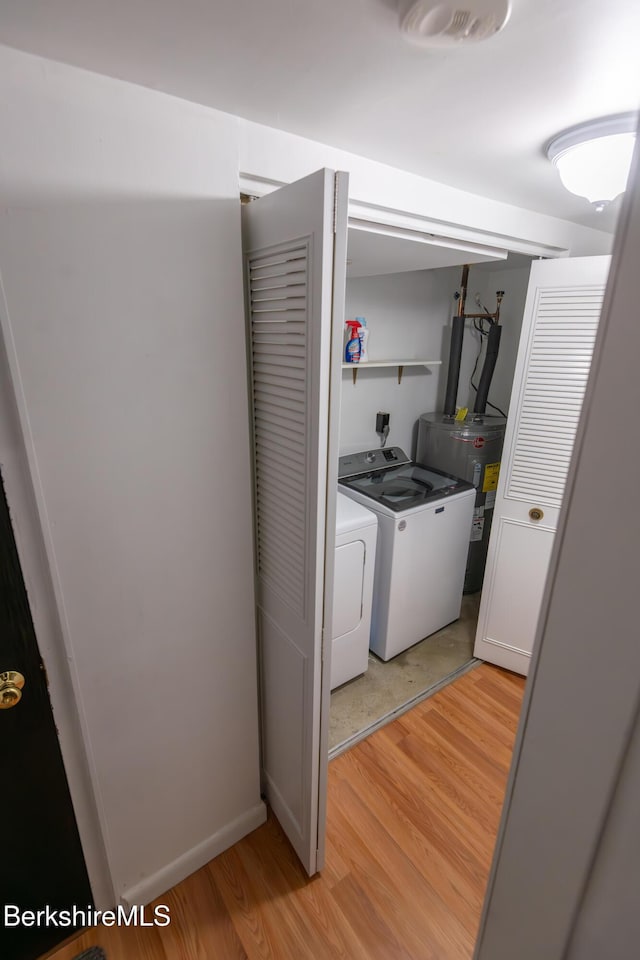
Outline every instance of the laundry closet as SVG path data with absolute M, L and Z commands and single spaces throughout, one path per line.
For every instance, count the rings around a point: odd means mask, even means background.
M 430 675 L 423 684 L 408 672 L 398 706 L 387 704 L 355 732 L 330 737 L 332 641 L 343 602 L 348 613 L 337 632 L 367 634 L 359 625 L 357 600 L 372 596 L 370 644 L 384 662 L 410 660 L 425 635 L 434 634 L 425 646 L 452 645 L 451 622 L 466 623 L 458 664 L 444 666 L 440 680 L 468 664 L 473 650 L 492 662 L 527 673 L 557 519 L 587 380 L 608 269 L 608 257 L 530 261 L 535 256 L 558 258 L 562 252 L 510 239 L 507 250 L 477 242 L 453 228 L 450 234 L 393 227 L 375 207 L 366 220 L 349 215 L 348 175 L 323 169 L 244 206 L 243 235 L 254 459 L 254 511 L 256 522 L 256 580 L 264 792 L 309 874 L 319 869 L 324 859 L 324 812 L 328 758 L 439 682 Z M 442 415 L 452 322 L 464 264 L 469 264 L 465 317 L 496 318 L 500 290 L 500 328 L 505 334 L 488 399 L 506 424 L 502 464 L 492 459 L 479 474 L 480 491 L 495 504 L 484 585 L 478 615 L 471 596 L 461 619 L 465 543 L 458 540 L 459 560 L 451 562 L 451 537 L 416 536 L 414 554 L 402 549 L 402 563 L 396 563 L 405 516 L 389 524 L 400 486 L 423 484 L 425 504 L 441 517 L 450 517 L 458 500 L 466 499 L 468 515 L 450 526 L 456 537 L 488 518 L 473 500 L 474 483 L 416 460 L 417 423 L 425 413 Z M 362 484 L 374 486 L 383 481 L 370 502 L 378 516 L 375 551 L 384 561 L 387 592 L 367 585 L 362 566 L 374 535 L 367 514 L 352 517 L 341 527 L 339 490 L 347 490 L 353 503 L 366 510 Z M 475 320 L 463 339 L 457 390 L 446 389 L 447 407 L 474 407 L 470 382 L 481 366 Z M 368 363 L 344 366 L 344 319 L 364 316 L 368 325 Z M 415 623 L 416 596 L 431 594 L 435 604 L 458 591 L 458 607 L 443 602 L 439 623 Z M 340 696 L 360 682 L 352 673 L 333 678 Z M 420 570 L 420 541 L 438 545 Z M 345 547 L 361 571 L 354 575 L 340 553 Z M 413 620 L 400 648 L 394 646 L 398 627 L 404 628 Z M 412 611 L 412 617 L 391 617 L 392 606 Z M 390 246 L 402 240 L 403 250 L 395 257 Z M 364 677 L 372 675 L 369 657 Z
M 374 453 L 384 469 L 398 448 L 411 460 L 417 459 L 419 416 L 444 409 L 452 318 L 458 310 L 463 264 L 469 264 L 466 312 L 491 312 L 496 310 L 496 290 L 505 292 L 501 308 L 502 342 L 488 401 L 507 412 L 529 273 L 530 258 L 515 255 L 499 261 L 475 252 L 385 233 L 383 228 L 359 226 L 348 230 L 346 296 L 346 318 L 364 318 L 368 329 L 367 362 L 342 364 L 340 423 L 340 463 L 348 462 L 350 455 L 366 452 L 372 469 Z M 379 585 L 372 591 L 373 567 L 381 562 L 381 528 L 375 541 L 376 515 L 367 509 L 367 497 L 356 494 L 358 505 L 348 500 L 349 491 L 343 485 L 338 499 L 337 554 L 341 564 L 335 587 L 345 595 L 335 603 L 340 622 L 334 622 L 332 686 L 329 755 L 337 754 L 425 695 L 426 691 L 466 668 L 472 660 L 480 592 L 473 582 L 459 604 L 471 524 L 469 503 L 461 505 L 463 533 L 444 525 L 417 531 L 412 546 L 398 536 L 404 562 L 395 549 L 395 565 L 405 563 L 405 573 L 396 570 L 398 610 L 383 641 L 376 642 L 376 621 L 381 619 Z M 478 383 L 486 351 L 485 340 L 471 320 L 466 321 L 456 405 L 473 409 L 474 392 L 470 382 Z M 414 575 L 428 593 L 412 614 L 418 623 L 407 624 L 406 607 L 413 605 L 402 584 Z M 389 415 L 388 434 L 376 432 L 378 414 Z M 487 408 L 485 433 L 494 418 L 503 423 L 496 411 Z M 348 503 L 362 512 L 356 517 L 341 516 Z M 371 632 L 371 651 L 364 652 L 363 633 Z M 405 650 L 398 620 L 412 642 Z M 350 567 L 347 560 L 347 550 L 353 551 Z

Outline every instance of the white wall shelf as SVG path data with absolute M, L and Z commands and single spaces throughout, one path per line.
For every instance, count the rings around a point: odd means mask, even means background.
M 398 371 L 398 384 L 401 384 L 404 367 L 415 366 L 429 367 L 441 365 L 442 360 L 374 360 L 355 364 L 344 362 L 342 364 L 342 369 L 351 369 L 353 377 L 353 384 L 356 384 L 358 371 L 371 368 L 397 367 Z

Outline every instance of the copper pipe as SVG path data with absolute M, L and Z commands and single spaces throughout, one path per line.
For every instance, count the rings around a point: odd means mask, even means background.
M 497 307 L 494 313 L 485 312 L 479 313 L 463 313 L 464 319 L 489 319 L 494 320 L 497 325 L 499 322 L 499 318 L 501 305 L 504 295 L 504 291 L 497 291 Z
M 464 264 L 462 272 L 460 294 L 458 302 L 458 309 L 457 316 L 465 316 L 466 295 L 467 291 L 469 268 L 469 264 Z

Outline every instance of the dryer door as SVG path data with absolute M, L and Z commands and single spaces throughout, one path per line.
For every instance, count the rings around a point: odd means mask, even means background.
M 361 621 L 362 615 L 364 576 L 365 547 L 363 541 L 356 540 L 336 548 L 335 569 L 335 584 L 331 636 L 334 641 L 356 629 Z

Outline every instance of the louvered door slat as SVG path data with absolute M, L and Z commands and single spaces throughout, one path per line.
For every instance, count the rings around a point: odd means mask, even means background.
M 295 343 L 284 343 L 280 340 L 276 341 L 265 339 L 261 344 L 261 350 L 263 357 L 268 358 L 270 363 L 273 356 L 277 363 L 277 358 L 281 358 L 285 359 L 292 358 L 301 358 L 304 360 L 305 355 L 303 346 Z
M 266 471 L 264 464 L 259 473 L 260 483 L 273 485 L 284 489 L 285 495 L 289 498 L 300 491 L 300 479 L 296 474 L 288 475 L 283 471 L 278 472 L 268 464 Z
M 292 431 L 297 431 L 301 422 L 293 412 L 267 404 L 261 412 L 260 416 L 256 416 L 256 425 L 263 426 L 271 425 L 285 432 Z M 288 416 L 289 412 L 293 415 Z
M 302 416 L 298 411 L 293 410 L 285 403 L 276 398 L 273 398 L 268 395 L 264 395 L 261 399 L 262 411 L 264 415 L 279 417 L 299 423 L 305 422 Z
M 295 286 L 306 286 L 307 280 L 306 272 L 303 269 L 297 272 L 293 268 L 293 262 L 288 260 L 286 270 L 275 271 L 271 271 L 272 275 L 267 275 L 266 269 L 252 271 L 252 290 L 258 290 L 272 287 L 279 288 Z
M 282 273 L 289 272 L 293 263 L 298 259 L 300 269 L 304 270 L 307 257 L 307 252 L 306 248 L 302 248 L 297 251 L 295 249 L 287 248 L 277 253 L 266 255 L 258 255 L 252 258 L 250 265 L 250 271 L 252 277 L 259 272 L 265 270 L 278 271 Z
M 269 430 L 263 429 L 256 423 L 255 435 L 257 440 L 257 445 L 263 449 L 266 445 L 281 456 L 298 460 L 304 458 L 305 448 L 304 439 L 292 437 L 277 430 L 275 427 Z
M 271 449 L 262 447 L 260 451 L 260 462 L 256 467 L 256 472 L 277 478 L 279 481 L 287 478 L 298 487 L 304 483 L 304 466 L 301 464 L 290 462 L 286 465 L 282 463 Z
M 293 390 L 304 393 L 304 369 L 300 370 L 293 365 L 288 366 L 284 363 L 285 369 L 281 369 L 276 365 L 269 362 L 271 358 L 267 356 L 254 359 L 253 368 L 254 384 L 257 389 L 261 389 L 264 385 L 287 391 Z M 255 347 L 257 351 L 261 349 L 261 344 L 256 342 Z M 297 373 L 293 372 L 298 369 Z
M 274 486 L 271 478 L 262 477 L 261 479 L 262 487 L 267 495 L 278 496 L 280 493 L 281 484 Z M 287 487 L 287 498 L 289 504 L 293 499 L 302 507 L 304 504 L 304 499 L 300 496 L 299 491 L 290 487 Z
M 571 386 L 572 390 L 574 382 L 584 382 L 580 374 L 572 371 L 563 371 L 560 376 L 553 376 L 552 371 L 540 371 L 531 372 L 527 380 L 534 385 L 548 385 L 552 387 L 560 383 L 566 386 Z
M 275 542 L 273 548 L 266 552 L 258 552 L 258 559 L 262 566 L 264 577 L 270 582 L 279 582 L 279 596 L 285 600 L 291 601 L 303 586 L 302 573 L 292 573 L 292 569 L 300 565 L 284 548 L 282 544 Z
M 262 568 L 262 575 L 279 584 L 279 593 L 285 597 L 292 589 L 297 591 L 303 584 L 303 576 L 299 560 L 287 548 L 287 541 L 279 538 L 275 535 L 268 551 L 258 550 L 258 558 Z M 278 571 L 278 577 L 273 576 L 273 571 Z M 263 531 L 263 538 L 270 535 Z
M 264 556 L 276 557 L 286 564 L 286 574 L 288 584 L 302 578 L 303 553 L 296 545 L 296 540 L 299 536 L 299 531 L 297 536 L 286 530 L 278 520 L 270 516 L 268 520 L 261 520 L 258 525 L 258 529 L 264 538 L 270 538 L 270 549 L 268 555 L 265 551 Z
M 254 398 L 256 402 L 261 403 L 265 397 L 268 397 L 270 402 L 286 403 L 289 407 L 292 400 L 297 402 L 299 394 L 299 390 L 295 391 L 291 388 L 283 388 L 279 385 L 262 382 L 254 384 Z
M 291 505 L 291 500 L 295 501 L 298 507 L 304 508 L 304 501 L 300 499 L 298 492 L 286 486 L 270 477 L 268 479 L 261 475 L 260 482 L 266 495 L 283 497 L 283 491 L 287 501 L 287 510 Z M 279 505 L 282 509 L 282 504 Z
M 576 409 L 580 410 L 580 402 L 576 399 L 572 397 L 570 398 L 565 398 L 548 402 L 540 398 L 536 398 L 536 403 L 539 409 L 550 411 L 556 418 L 560 426 L 564 420 L 571 421 L 573 415 L 571 411 Z M 528 418 L 523 416 L 522 421 L 523 426 L 526 426 Z
M 256 500 L 259 576 L 267 577 L 271 585 L 299 616 L 304 616 L 305 553 L 304 546 L 305 524 L 306 396 L 305 383 L 307 372 L 307 278 L 308 252 L 306 243 L 298 243 L 269 256 L 257 256 L 249 261 L 249 287 L 251 322 L 251 348 L 256 481 Z
M 287 380 L 285 377 L 262 373 L 255 379 L 256 386 L 262 389 L 268 387 L 273 388 L 275 392 L 282 396 L 286 396 L 295 404 L 299 403 L 301 398 L 304 398 L 305 389 L 303 380 L 295 381 L 293 379 Z
M 303 560 L 303 554 L 297 545 L 303 531 L 295 527 L 295 522 L 291 522 L 284 514 L 284 508 L 276 513 L 273 502 L 265 495 L 265 510 L 269 515 L 269 519 L 260 521 L 259 528 L 263 533 L 271 538 L 276 550 L 282 556 L 288 558 L 289 562 L 298 568 L 302 568 Z M 302 576 L 299 572 L 296 576 Z
M 258 383 L 263 378 L 269 378 L 270 382 L 277 384 L 286 385 L 291 378 L 305 382 L 305 359 L 293 358 L 283 353 L 280 357 L 269 356 L 258 360 L 254 360 L 254 370 Z M 286 368 L 281 371 L 281 367 Z
M 252 309 L 257 315 L 261 315 L 265 313 L 301 311 L 305 310 L 306 298 L 304 297 L 293 296 L 290 291 L 285 290 L 281 296 L 280 291 L 275 295 L 266 296 L 266 292 L 262 291 L 261 295 L 252 297 Z
M 277 336 L 285 335 L 292 338 L 299 337 L 304 338 L 306 333 L 304 320 L 300 320 L 293 317 L 283 320 L 279 320 L 269 319 L 263 316 L 253 316 L 253 335 L 256 343 Z M 279 339 L 272 342 L 287 342 L 286 340 L 282 341 Z M 291 342 L 303 342 L 294 340 Z
M 252 307 L 251 312 L 256 322 L 271 323 L 286 323 L 291 322 L 298 323 L 302 322 L 302 310 L 291 308 L 290 310 L 284 309 L 273 309 L 266 307 Z
M 540 290 L 528 354 L 513 456 L 509 476 L 507 496 L 533 500 L 537 503 L 558 507 L 561 502 L 591 362 L 591 358 L 605 287 L 588 287 L 577 291 Z
M 288 560 L 284 564 L 280 564 L 275 553 L 271 551 L 268 556 L 262 556 L 258 550 L 258 560 L 262 567 L 263 575 L 268 582 L 278 582 L 281 584 L 279 592 L 281 597 L 290 604 L 295 602 L 296 595 L 301 587 L 301 580 L 297 579 L 292 581 L 287 578 L 287 572 L 291 564 Z

